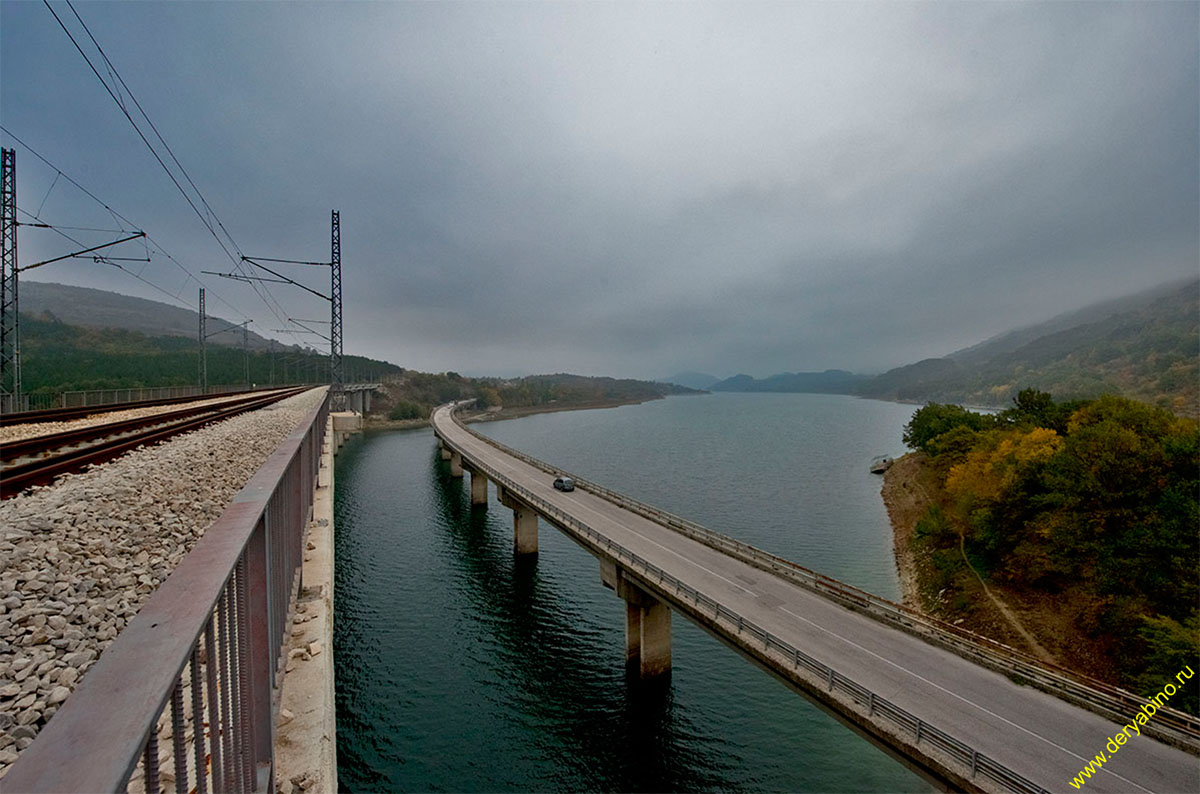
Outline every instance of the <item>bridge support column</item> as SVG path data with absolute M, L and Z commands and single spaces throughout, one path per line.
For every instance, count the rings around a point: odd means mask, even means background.
M 470 480 L 471 502 L 471 506 L 482 506 L 486 508 L 488 501 L 488 481 L 485 475 L 475 470 L 470 470 Z
M 538 522 L 537 513 L 532 508 L 509 495 L 506 490 L 498 484 L 497 489 L 499 500 L 505 506 L 513 510 L 514 520 L 514 555 L 536 554 L 538 550 Z
M 536 512 L 530 508 L 514 509 L 514 553 L 518 555 L 531 554 L 536 554 L 538 550 L 538 520 Z
M 645 680 L 669 673 L 671 668 L 671 612 L 669 606 L 647 593 L 624 576 L 624 572 L 614 561 L 601 559 L 600 563 L 602 580 L 605 585 L 612 588 L 626 603 L 626 651 L 625 655 L 627 672 Z
M 646 679 L 669 673 L 671 668 L 671 612 L 668 606 L 662 602 L 647 596 L 648 603 L 626 602 L 626 665 L 628 670 L 636 670 L 640 678 Z
M 460 453 L 452 450 L 450 453 L 450 472 L 452 477 L 457 478 L 461 478 L 463 474 L 462 458 Z
M 449 448 L 442 439 L 438 438 L 438 443 L 441 459 L 448 461 L 451 459 L 451 453 Z

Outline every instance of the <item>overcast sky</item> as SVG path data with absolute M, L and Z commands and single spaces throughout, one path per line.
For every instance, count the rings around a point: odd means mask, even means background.
M 562 371 L 652 378 L 691 368 L 719 375 L 842 368 L 868 373 L 953 351 L 1010 328 L 1200 270 L 1199 4 L 1193 3 L 78 3 L 78 13 L 243 253 L 328 261 L 330 209 L 341 210 L 346 350 L 424 370 L 506 374 Z M 208 311 L 267 334 L 284 325 L 247 284 L 199 274 L 234 267 L 42 2 L 2 2 L 0 6 L 0 124 L 149 235 L 208 287 Z M 169 300 L 195 307 L 198 282 L 156 252 L 149 262 L 120 263 L 145 281 L 105 264 L 69 260 L 22 276 Z M 17 148 L 19 208 L 55 225 L 117 229 L 115 219 L 4 133 L 3 145 Z M 281 319 L 327 317 L 328 307 L 292 286 L 270 284 Z M 73 244 L 47 229 L 20 229 L 21 264 L 69 252 Z M 111 84 L 97 52 L 67 4 L 52 6 Z M 328 271 L 291 266 L 289 273 L 328 292 Z M 106 232 L 67 232 L 89 246 L 115 238 Z M 140 243 L 112 255 L 144 258 Z

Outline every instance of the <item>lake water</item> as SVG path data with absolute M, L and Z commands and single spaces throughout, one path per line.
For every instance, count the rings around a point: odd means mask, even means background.
M 367 433 L 348 442 L 337 459 L 336 622 L 339 781 L 350 791 L 929 791 L 928 783 L 684 617 L 673 620 L 673 671 L 667 684 L 647 687 L 628 682 L 624 673 L 624 606 L 601 582 L 597 560 L 543 521 L 536 561 L 513 560 L 512 515 L 493 500 L 486 511 L 471 510 L 466 480 L 450 480 L 430 430 Z M 886 597 L 898 597 L 890 527 L 879 493 L 880 479 L 866 468 L 874 455 L 902 453 L 900 434 L 914 407 L 833 395 L 713 394 L 603 410 L 560 412 L 474 426 L 483 433 L 559 467 Z

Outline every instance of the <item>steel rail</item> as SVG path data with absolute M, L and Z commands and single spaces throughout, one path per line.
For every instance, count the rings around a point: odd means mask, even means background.
M 56 433 L 42 435 L 6 442 L 0 449 L 0 461 L 6 462 L 81 443 L 176 420 L 264 399 L 265 395 L 261 392 L 216 403 L 197 405 L 119 421 L 73 428 Z M 300 393 L 301 388 L 286 390 L 291 394 Z
M 100 657 L 53 718 L 6 772 L 1 789 L 16 792 L 124 792 L 137 771 L 147 794 L 158 794 L 162 749 L 176 764 L 175 791 L 274 791 L 273 739 L 279 705 L 273 695 L 283 668 L 283 650 L 300 580 L 305 534 L 310 518 L 329 410 L 329 393 L 276 449 Z M 173 722 L 177 688 L 191 690 L 193 730 L 184 732 L 184 752 L 196 760 L 179 759 L 180 742 L 158 742 L 159 716 Z
M 7 499 L 34 485 L 48 484 L 62 474 L 113 459 L 136 447 L 152 444 L 230 417 L 274 403 L 309 389 L 305 387 L 262 396 L 257 395 L 227 403 L 193 408 L 38 437 L 5 445 L 0 451 L 3 460 L 17 460 L 43 450 L 50 451 L 86 441 L 101 441 L 86 447 L 68 449 L 61 453 L 10 466 L 0 473 L 0 498 Z M 110 438 L 109 443 L 100 440 Z
M 912 738 L 912 747 L 930 749 L 962 766 L 962 780 L 975 787 L 979 778 L 984 778 L 1015 794 L 1050 794 L 1046 789 L 848 677 L 766 630 L 752 620 L 706 596 L 661 568 L 596 530 L 585 522 L 563 511 L 488 464 L 471 458 L 470 465 L 525 503 L 598 555 L 607 554 L 633 573 L 655 594 L 664 596 L 676 608 L 740 646 L 745 647 L 750 641 L 761 645 L 761 653 L 776 671 L 793 674 L 810 689 L 827 696 L 875 726 L 875 717 L 885 719 L 897 730 Z M 466 428 L 455 415 L 454 421 L 477 438 L 486 438 Z
M 86 406 L 78 406 L 0 414 L 0 427 L 22 424 L 30 424 L 54 421 L 65 421 L 99 414 L 164 405 L 180 404 L 243 394 L 260 393 L 286 387 L 281 386 L 264 388 L 156 399 L 141 400 Z M 68 392 L 73 395 L 78 392 Z

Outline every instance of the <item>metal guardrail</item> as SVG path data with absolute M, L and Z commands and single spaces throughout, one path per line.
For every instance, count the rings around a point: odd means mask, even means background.
M 198 386 L 142 387 L 89 390 L 77 390 L 54 393 L 24 393 L 19 396 L 8 394 L 0 395 L 0 414 L 5 414 L 61 408 L 79 408 L 105 406 L 123 403 L 191 397 L 201 398 L 251 390 L 246 385 L 211 385 L 206 390 Z M 257 388 L 283 388 L 293 385 L 307 385 L 299 383 Z
M 116 792 L 130 787 L 155 794 L 164 778 L 173 774 L 175 792 L 267 791 L 272 787 L 274 730 L 284 646 L 303 559 L 304 537 L 310 515 L 329 409 L 329 394 L 267 460 L 102 655 L 61 708 L 7 772 L 2 788 L 15 792 Z M 169 734 L 170 766 L 163 770 L 159 734 Z
M 228 393 L 247 390 L 246 385 L 226 385 L 222 386 L 211 386 L 206 390 L 198 386 L 156 387 L 121 388 L 62 392 L 58 397 L 58 407 L 68 408 L 77 407 L 87 407 L 128 402 L 198 396 L 216 396 Z
M 888 624 L 932 642 L 960 656 L 1011 677 L 1016 675 L 1035 687 L 1122 723 L 1143 706 L 1146 700 L 1120 688 L 1043 661 L 991 639 L 946 622 L 931 618 L 913 609 L 878 596 L 639 501 L 545 463 L 470 429 L 455 414 L 453 418 L 463 429 L 501 451 L 553 475 L 570 475 L 578 487 L 754 566 L 787 579 Z M 1142 731 L 1194 754 L 1200 751 L 1200 718 L 1169 707 L 1162 707 Z
M 885 720 L 913 741 L 915 746 L 933 750 L 961 765 L 968 781 L 983 778 L 1018 794 L 1048 794 L 1047 790 L 851 679 L 764 629 L 754 622 L 701 593 L 647 560 L 598 532 L 582 521 L 566 513 L 482 461 L 471 460 L 470 465 L 560 526 L 581 536 L 590 545 L 614 558 L 649 584 L 670 595 L 676 604 L 690 607 L 695 613 L 736 641 L 746 642 L 747 637 L 762 645 L 762 653 L 783 668 L 806 676 L 810 686 L 822 686 L 832 695 L 841 695 L 843 704 L 868 720 Z M 510 454 L 514 451 L 471 431 L 454 416 L 455 421 L 465 430 Z M 524 461 L 528 456 L 517 453 Z M 548 468 L 538 462 L 538 468 Z
M 17 395 L 5 393 L 0 395 L 0 415 L 22 411 L 39 410 L 52 407 L 57 395 L 37 394 L 23 394 Z

